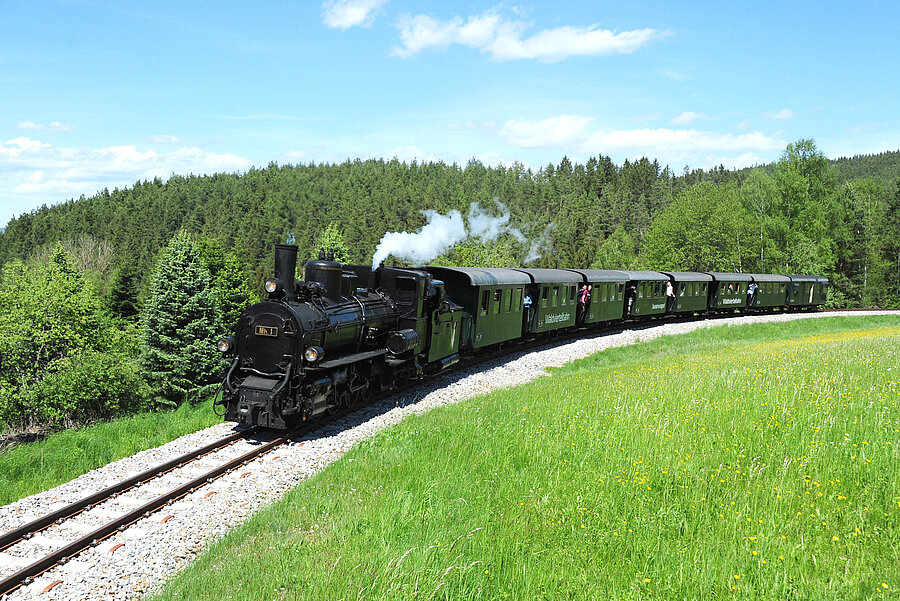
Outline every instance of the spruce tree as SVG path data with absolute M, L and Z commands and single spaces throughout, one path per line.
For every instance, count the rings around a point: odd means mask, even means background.
M 249 285 L 245 265 L 235 253 L 230 252 L 225 255 L 223 266 L 213 281 L 213 286 L 221 312 L 224 327 L 229 332 L 233 331 L 241 314 L 249 305 L 257 300 Z
M 223 332 L 220 316 L 210 281 L 209 273 L 202 261 L 196 243 L 190 234 L 183 232 L 176 234 L 161 254 L 149 285 L 149 297 L 143 309 L 143 345 L 141 364 L 158 406 L 176 406 L 185 401 L 195 402 L 212 392 L 222 374 L 223 363 L 215 347 L 216 338 Z

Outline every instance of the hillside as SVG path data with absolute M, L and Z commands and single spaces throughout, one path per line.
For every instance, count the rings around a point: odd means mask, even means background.
M 781 162 L 754 170 L 695 170 L 678 175 L 649 159 L 616 165 L 603 155 L 578 165 L 566 159 L 534 171 L 520 165 L 488 167 L 472 159 L 467 165 L 370 160 L 318 165 L 274 165 L 240 174 L 173 176 L 166 182 L 157 179 L 39 209 L 11 221 L 0 237 L 0 263 L 29 256 L 60 241 L 67 241 L 85 269 L 93 271 L 100 290 L 107 290 L 121 265 L 136 271 L 135 284 L 140 290 L 158 252 L 181 228 L 212 239 L 243 257 L 256 287 L 270 270 L 273 244 L 293 233 L 304 257 L 314 256 L 322 232 L 331 224 L 341 233 L 349 261 L 369 262 L 381 237 L 388 231 L 415 231 L 426 223 L 423 209 L 467 215 L 473 203 L 493 217 L 505 216 L 523 236 L 478 240 L 442 259 L 451 263 L 521 264 L 532 249 L 540 256 L 529 264 L 544 267 L 593 266 L 822 273 L 834 279 L 837 304 L 889 304 L 900 299 L 900 291 L 890 286 L 900 278 L 900 263 L 890 240 L 900 239 L 900 221 L 894 208 L 900 177 L 900 152 L 826 160 L 809 140 L 800 152 L 786 152 Z M 711 209 L 709 230 L 682 236 L 671 228 L 690 230 L 690 224 L 657 219 L 679 197 L 686 197 L 686 216 Z M 696 239 L 706 246 L 675 260 L 668 246 L 680 239 Z M 757 232 L 756 242 L 741 231 Z M 865 182 L 847 189 L 845 182 Z M 793 162 L 792 170 L 778 167 Z

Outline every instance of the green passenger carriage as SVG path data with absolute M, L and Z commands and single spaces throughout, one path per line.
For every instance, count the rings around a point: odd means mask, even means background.
M 822 276 L 808 275 L 789 275 L 790 283 L 788 287 L 787 304 L 790 310 L 797 310 L 803 308 L 814 308 L 822 305 L 826 302 L 827 294 L 828 279 Z
M 674 288 L 675 298 L 668 310 L 673 313 L 686 313 L 703 312 L 707 310 L 708 292 L 713 280 L 712 276 L 706 273 L 694 272 L 661 272 L 669 278 Z
M 756 310 L 768 310 L 783 309 L 786 303 L 787 288 L 790 282 L 790 278 L 782 275 L 764 274 L 749 274 L 758 288 L 755 293 L 751 297 L 748 304 L 748 308 Z
M 570 269 L 582 276 L 584 285 L 590 286 L 590 294 L 580 323 L 586 325 L 615 320 L 619 320 L 623 317 L 625 288 L 628 278 L 624 272 L 615 270 Z M 576 291 L 576 301 L 578 296 Z
M 666 313 L 666 299 L 665 299 L 667 276 L 659 272 L 645 271 L 623 271 L 628 280 L 625 292 L 625 316 L 644 317 Z
M 714 278 L 708 304 L 709 311 L 720 312 L 731 311 L 735 309 L 745 309 L 748 303 L 747 294 L 748 288 L 753 278 L 748 274 L 736 273 L 706 272 Z
M 501 343 L 521 337 L 524 315 L 523 300 L 526 286 L 531 285 L 531 280 L 526 274 L 514 269 L 450 267 L 429 266 L 426 270 L 444 282 L 447 295 L 463 308 L 465 312 L 459 349 L 474 350 Z
M 562 269 L 517 269 L 529 279 L 528 291 L 532 299 L 530 315 L 526 316 L 525 332 L 533 334 L 554 331 L 575 325 L 578 289 L 583 281 L 582 276 L 574 272 Z

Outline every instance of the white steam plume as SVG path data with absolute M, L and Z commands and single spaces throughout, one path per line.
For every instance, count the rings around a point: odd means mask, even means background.
M 493 198 L 494 203 L 502 215 L 496 216 L 489 215 L 477 202 L 471 202 L 467 216 L 468 228 L 459 211 L 452 210 L 445 217 L 432 210 L 421 211 L 428 222 L 417 233 L 403 232 L 391 232 L 384 235 L 378 245 L 372 260 L 374 269 L 390 255 L 420 265 L 425 264 L 467 238 L 478 238 L 485 242 L 496 241 L 502 234 L 509 234 L 522 244 L 527 244 L 527 237 L 517 228 L 509 225 L 510 214 L 507 208 L 498 198 Z M 539 249 L 549 243 L 549 225 L 540 238 L 532 243 L 525 262 L 541 257 Z
M 550 234 L 554 226 L 554 223 L 548 223 L 539 238 L 531 243 L 528 253 L 522 262 L 527 263 L 536 260 L 542 256 L 541 249 L 545 247 L 549 247 L 551 242 Z
M 378 245 L 372 260 L 373 269 L 375 268 L 390 255 L 418 264 L 423 264 L 433 259 L 460 241 L 466 238 L 466 229 L 460 211 L 452 210 L 445 217 L 433 210 L 422 210 L 427 222 L 418 233 L 402 232 L 389 232 L 384 235 Z
M 481 239 L 486 242 L 494 241 L 501 235 L 505 233 L 512 235 L 521 243 L 525 243 L 526 238 L 518 228 L 509 226 L 510 214 L 507 208 L 496 196 L 493 201 L 502 214 L 497 217 L 492 216 L 483 211 L 478 203 L 471 203 L 467 217 L 470 235 Z

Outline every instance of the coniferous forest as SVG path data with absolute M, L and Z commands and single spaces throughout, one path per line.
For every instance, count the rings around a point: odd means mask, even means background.
M 294 236 L 302 261 L 326 246 L 350 263 L 369 263 L 385 232 L 416 231 L 426 224 L 426 211 L 471 215 L 473 205 L 506 225 L 490 235 L 469 236 L 432 262 L 457 265 L 621 268 L 821 274 L 831 278 L 829 307 L 900 307 L 900 152 L 828 160 L 811 139 L 789 144 L 775 164 L 740 170 L 686 168 L 680 173 L 646 158 L 617 165 L 602 155 L 580 164 L 565 158 L 537 170 L 518 165 L 490 167 L 473 160 L 466 165 L 372 160 L 290 166 L 273 164 L 241 174 L 175 175 L 42 208 L 12 220 L 0 235 L 0 432 L 42 425 L 69 425 L 126 412 L 173 406 L 208 398 L 221 374 L 218 359 L 207 351 L 233 325 L 244 306 L 258 298 L 262 282 L 272 271 L 273 245 Z M 391 256 L 387 263 L 404 264 L 401 258 Z

